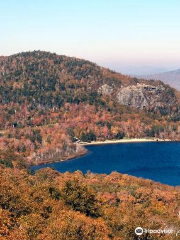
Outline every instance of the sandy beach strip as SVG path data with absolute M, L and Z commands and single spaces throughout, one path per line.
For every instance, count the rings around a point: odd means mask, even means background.
M 128 139 L 112 140 L 98 141 L 94 141 L 87 143 L 89 142 L 80 142 L 79 144 L 86 146 L 89 145 L 94 145 L 109 144 L 124 143 L 129 143 L 144 142 L 159 142 L 172 141 L 168 139 L 160 139 L 154 138 L 150 139 L 149 137 L 149 139 L 143 138 L 145 139 L 141 138 L 142 139 L 138 138 L 133 138 L 135 139 Z

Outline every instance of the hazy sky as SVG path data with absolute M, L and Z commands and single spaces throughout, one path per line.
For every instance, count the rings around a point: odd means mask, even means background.
M 180 0 L 79 0 L 0 0 L 0 55 L 9 55 L 19 52 L 33 50 L 44 50 L 87 59 L 102 65 L 118 70 L 122 71 L 126 69 L 130 71 L 134 68 L 138 69 L 150 67 L 160 69 L 173 69 L 180 68 Z

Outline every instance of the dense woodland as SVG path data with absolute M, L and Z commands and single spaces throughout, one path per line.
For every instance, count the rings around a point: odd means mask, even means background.
M 179 104 L 180 100 L 179 93 L 163 83 L 154 81 L 148 81 L 151 86 L 160 86 L 164 89 L 160 95 L 160 102 L 155 102 L 148 108 L 142 110 L 134 108 L 130 106 L 124 106 L 117 101 L 116 95 L 121 87 L 132 86 L 139 84 L 143 84 L 147 81 L 128 77 L 98 66 L 95 64 L 84 60 L 53 54 L 46 52 L 37 51 L 22 53 L 8 57 L 0 57 L 0 149 L 12 149 L 21 156 L 23 157 L 26 164 L 33 164 L 70 158 L 86 153 L 84 148 L 76 144 L 77 139 L 87 143 L 88 141 L 127 138 L 153 137 L 165 139 L 179 139 L 179 134 L 180 130 L 179 121 L 180 116 L 179 109 Z M 102 89 L 108 86 L 110 93 L 104 94 Z
M 62 174 L 49 168 L 37 171 L 35 175 L 32 175 L 25 170 L 20 170 L 16 168 L 12 168 L 6 158 L 6 168 L 4 163 L 0 164 L 0 240 L 78 240 L 139 240 L 175 240 L 179 239 L 176 233 L 180 228 L 180 220 L 179 215 L 180 207 L 180 189 L 166 186 L 151 181 L 133 177 L 114 172 L 109 175 L 88 173 L 84 175 L 80 172 Z M 134 231 L 137 225 L 147 229 L 174 229 L 174 234 L 144 234 L 138 239 Z M 4 162 L 6 153 L 1 153 L 1 162 Z

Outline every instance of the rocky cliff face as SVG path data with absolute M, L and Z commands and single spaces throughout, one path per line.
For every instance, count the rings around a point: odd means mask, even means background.
M 147 109 L 151 107 L 164 107 L 165 103 L 162 102 L 162 94 L 164 93 L 165 89 L 166 88 L 160 85 L 158 86 L 139 84 L 138 85 L 126 87 L 122 87 L 118 93 L 117 96 L 117 100 L 123 105 L 132 107 L 140 109 Z
M 152 82 L 152 84 L 139 83 L 138 83 L 134 85 L 124 86 L 119 87 L 121 88 L 116 89 L 109 85 L 105 84 L 100 87 L 98 91 L 103 95 L 107 95 L 117 100 L 120 104 L 141 110 L 153 111 L 161 113 L 162 115 L 177 116 L 179 112 L 179 106 L 178 101 L 173 91 L 168 87 L 162 83 L 160 84 L 153 84 L 155 82 Z

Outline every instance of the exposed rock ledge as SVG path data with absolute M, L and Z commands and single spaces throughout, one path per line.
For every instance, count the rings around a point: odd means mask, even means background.
M 122 87 L 119 91 L 117 95 L 117 100 L 123 105 L 132 107 L 140 109 L 146 109 L 152 106 L 153 107 L 163 107 L 162 100 L 162 94 L 165 89 L 164 86 L 160 85 L 156 86 L 143 84 L 139 84 L 135 85 L 126 87 Z
M 98 92 L 104 95 L 111 95 L 113 92 L 113 87 L 112 87 L 107 84 L 105 84 L 101 86 L 98 90 Z

